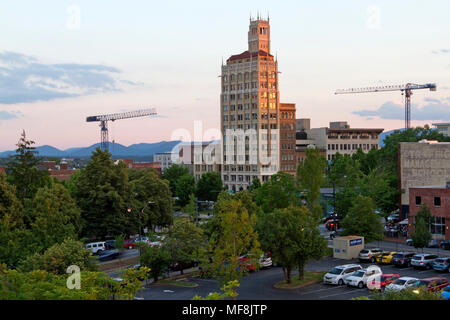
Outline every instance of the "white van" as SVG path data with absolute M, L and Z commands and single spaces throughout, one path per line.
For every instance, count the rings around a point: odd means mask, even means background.
M 362 269 L 363 268 L 359 265 L 353 264 L 349 264 L 345 265 L 337 266 L 323 276 L 323 283 L 326 284 L 333 284 L 342 285 L 346 282 L 344 281 L 355 272 Z
M 105 250 L 106 250 L 106 243 L 104 242 L 92 242 L 94 243 L 90 243 L 86 244 L 86 248 L 92 251 L 93 254 L 98 254 Z

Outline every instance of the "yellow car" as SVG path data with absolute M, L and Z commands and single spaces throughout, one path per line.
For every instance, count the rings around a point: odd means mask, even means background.
M 392 260 L 394 254 L 396 254 L 396 252 L 384 251 L 382 254 L 377 257 L 377 262 L 383 264 L 390 264 Z

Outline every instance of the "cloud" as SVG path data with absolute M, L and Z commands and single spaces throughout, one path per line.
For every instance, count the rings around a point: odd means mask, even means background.
M 450 102 L 449 98 L 439 99 L 429 99 L 425 99 L 426 104 L 420 108 L 416 105 L 412 105 L 411 116 L 412 120 L 419 120 L 423 121 L 430 120 L 437 120 L 450 121 Z M 352 113 L 364 117 L 377 117 L 383 119 L 400 120 L 404 120 L 404 105 L 396 104 L 391 101 L 385 103 L 376 110 L 363 110 L 355 111 Z
M 20 113 L 9 112 L 1 110 L 0 111 L 0 120 L 8 120 L 18 118 L 18 116 Z
M 450 49 L 440 49 L 438 50 L 433 50 L 432 53 L 435 54 L 448 54 L 450 53 Z
M 118 84 L 128 80 L 118 80 L 117 77 L 121 71 L 113 67 L 97 64 L 77 64 L 73 63 L 61 64 L 44 64 L 34 57 L 14 52 L 5 51 L 0 53 L 0 104 L 30 103 L 37 101 L 46 101 L 61 98 L 74 97 L 96 93 L 120 91 Z

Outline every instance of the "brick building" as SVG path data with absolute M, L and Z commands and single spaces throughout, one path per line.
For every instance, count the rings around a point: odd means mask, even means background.
M 447 182 L 447 184 L 442 186 L 431 186 L 409 187 L 409 223 L 408 230 L 410 235 L 414 230 L 415 217 L 422 207 L 426 205 L 430 210 L 432 218 L 430 230 L 434 239 L 441 239 L 450 240 L 450 182 Z
M 295 155 L 296 147 L 296 105 L 292 103 L 280 103 L 280 170 L 295 176 L 296 170 L 296 153 Z
M 409 191 L 412 187 L 444 185 L 450 180 L 450 142 L 441 142 L 424 140 L 419 142 L 403 142 L 399 143 L 398 160 L 399 158 L 399 187 L 401 194 L 399 201 L 399 205 L 401 212 L 403 218 L 407 218 L 410 211 L 410 198 Z
M 116 161 L 115 160 L 115 164 L 118 164 L 120 160 L 126 164 L 128 168 L 133 169 L 140 170 L 144 170 L 150 168 L 156 170 L 160 178 L 162 174 L 161 165 L 161 163 L 157 162 L 134 162 L 133 160 L 127 159 L 121 159 Z
M 6 173 L 6 171 L 5 167 L 1 166 L 0 167 L 0 174 L 3 173 L 7 174 Z

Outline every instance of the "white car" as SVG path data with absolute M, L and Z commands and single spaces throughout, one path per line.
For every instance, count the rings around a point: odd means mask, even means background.
M 419 279 L 411 277 L 401 277 L 389 285 L 384 289 L 388 291 L 390 290 L 395 291 L 400 291 L 406 289 L 406 288 L 415 286 L 419 283 Z
M 360 270 L 363 268 L 359 265 L 353 264 L 346 264 L 348 265 L 343 265 L 334 267 L 333 269 L 324 275 L 323 279 L 323 283 L 326 284 L 344 285 L 346 279 L 350 276 L 356 271 Z
M 92 251 L 93 254 L 99 254 L 103 251 L 106 250 L 106 243 L 104 242 L 92 242 L 94 243 L 89 243 L 84 246 L 91 251 Z
M 372 266 L 362 270 L 357 271 L 350 276 L 346 278 L 344 282 L 349 286 L 352 286 L 360 288 L 367 286 L 367 282 L 369 279 L 373 279 L 373 277 L 380 276 L 381 276 L 382 272 L 380 268 L 376 266 Z

